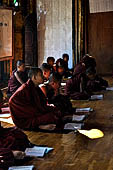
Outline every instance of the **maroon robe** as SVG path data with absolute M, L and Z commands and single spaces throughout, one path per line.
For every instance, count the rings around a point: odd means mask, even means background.
M 107 86 L 108 88 L 108 82 L 101 77 L 97 75 L 96 75 L 94 79 L 90 80 L 91 79 L 87 79 L 87 83 L 86 88 L 87 88 L 89 92 L 96 92 L 101 90 L 105 90 L 106 88 Z
M 10 99 L 9 102 L 11 113 L 13 120 L 17 127 L 19 127 L 23 129 L 30 129 L 28 130 L 36 129 L 34 130 L 38 129 L 39 125 L 51 124 L 52 123 L 58 124 L 60 122 L 62 115 L 60 111 L 56 108 L 51 106 L 47 106 L 47 103 L 46 98 L 42 91 L 39 87 L 35 87 L 32 81 L 30 80 L 29 80 L 19 88 L 13 95 Z
M 7 170 L 8 168 L 9 167 L 14 165 L 14 156 L 11 150 L 7 148 L 0 148 L 0 170 Z
M 1 127 L 1 123 L 0 125 L 0 156 L 2 156 L 3 156 L 2 158 L 0 157 L 0 165 L 0 169 L 4 169 L 2 170 L 8 169 L 8 167 L 13 165 L 14 163 L 14 156 L 12 152 L 12 150 L 26 151 L 24 150 L 28 147 L 30 147 L 30 143 L 28 139 L 27 138 L 27 137 L 22 131 L 15 127 L 9 128 L 5 128 Z M 4 162 L 1 161 L 2 160 L 4 160 Z
M 79 63 L 76 67 L 75 66 L 74 73 L 72 77 L 72 78 L 67 81 L 65 89 L 65 95 L 68 95 L 71 99 L 76 100 L 84 100 L 89 98 L 89 96 L 85 91 L 85 73 L 84 75 L 85 71 L 85 67 L 86 66 L 82 65 L 82 63 Z M 82 84 L 82 93 L 80 90 L 80 84 Z
M 17 70 L 15 69 L 12 74 L 8 82 L 8 90 L 7 94 L 8 94 L 12 95 L 21 85 L 21 83 L 16 79 L 15 75 L 14 75 Z M 21 80 L 25 83 L 26 82 L 28 78 L 27 77 L 27 73 L 25 72 L 18 72 L 18 74 Z
M 82 61 L 85 65 L 86 69 L 88 69 L 90 67 L 95 68 L 96 66 L 96 61 L 94 57 L 87 55 L 86 55 L 81 59 L 81 63 Z
M 25 147 L 28 147 L 30 143 L 28 139 L 27 138 L 27 137 L 21 130 L 16 127 L 10 128 L 6 128 L 0 127 L 0 148 L 7 148 L 13 150 L 19 150 L 23 151 L 27 148 Z

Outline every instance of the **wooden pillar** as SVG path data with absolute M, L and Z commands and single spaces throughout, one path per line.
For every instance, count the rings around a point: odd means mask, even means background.
M 73 44 L 75 45 L 73 45 L 74 65 L 78 63 L 83 55 L 84 55 L 85 51 L 85 42 L 86 44 L 85 40 L 86 36 L 85 35 L 85 28 L 84 26 L 85 22 L 84 24 L 85 18 L 85 5 L 84 7 L 85 2 L 81 0 L 73 0 L 74 9 L 73 12 L 74 10 L 73 14 L 75 18 L 73 21 L 74 21 L 73 28 L 73 39 L 74 43 Z

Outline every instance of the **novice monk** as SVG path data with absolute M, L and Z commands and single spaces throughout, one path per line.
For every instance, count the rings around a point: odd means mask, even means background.
M 76 100 L 85 100 L 89 98 L 90 97 L 88 93 L 86 93 L 86 89 L 85 80 L 86 79 L 85 72 L 85 65 L 81 63 L 80 63 L 75 67 L 74 72 L 74 73 L 72 77 L 72 78 L 67 81 L 65 89 L 65 94 L 69 96 L 71 99 Z
M 41 67 L 41 69 L 43 73 L 43 77 L 45 82 L 48 81 L 48 80 L 50 76 L 51 71 L 51 67 L 46 63 L 43 63 Z
M 55 73 L 52 75 L 51 76 L 49 80 L 49 83 L 45 85 L 41 86 L 41 89 L 45 95 L 47 97 L 48 101 L 49 104 L 53 104 L 59 108 L 64 114 L 64 116 L 67 112 L 67 114 L 71 114 L 75 111 L 73 107 L 72 109 L 72 105 L 68 97 L 60 94 L 59 90 L 61 82 L 61 81 L 58 74 L 56 73 Z
M 51 73 L 53 73 L 55 71 L 53 66 L 55 61 L 55 58 L 53 57 L 48 57 L 47 59 L 47 63 L 50 67 L 51 69 Z
M 96 62 L 95 58 L 89 55 L 90 54 L 85 54 L 81 60 L 81 62 L 85 64 L 86 69 L 90 68 L 88 67 L 95 69 L 96 67 Z
M 42 91 L 39 87 L 39 84 L 43 83 L 43 77 L 41 69 L 37 68 L 32 68 L 29 73 L 29 75 L 30 79 L 17 90 L 10 99 L 9 102 L 10 109 L 13 120 L 17 127 L 19 127 L 23 129 L 36 130 L 40 128 L 41 129 L 46 129 L 51 130 L 55 129 L 56 125 L 58 125 L 60 122 L 62 115 L 60 111 L 57 108 L 50 106 L 47 105 L 47 101 L 45 96 Z
M 108 82 L 96 74 L 96 73 L 95 69 L 91 67 L 92 68 L 90 68 L 86 70 L 86 74 L 88 78 L 87 79 L 87 84 L 86 88 L 87 88 L 89 92 L 95 92 L 101 90 L 105 90 L 106 88 L 107 86 L 108 88 Z
M 65 67 L 65 61 L 63 59 L 59 58 L 56 62 L 56 71 L 60 78 L 60 79 L 69 77 L 70 75 L 70 73 L 68 72 L 66 72 Z
M 25 153 L 24 152 L 27 147 L 31 147 L 31 145 L 27 137 L 22 131 L 15 127 L 9 128 L 5 128 L 1 127 L 1 122 L 0 125 L 0 170 L 7 170 L 9 166 L 13 166 L 14 164 L 15 159 L 23 159 L 25 157 Z
M 10 97 L 11 97 L 11 96 L 22 84 L 26 82 L 28 78 L 26 73 L 25 70 L 25 65 L 23 61 L 22 60 L 18 60 L 17 63 L 17 69 L 14 70 L 8 82 L 8 89 L 7 96 Z

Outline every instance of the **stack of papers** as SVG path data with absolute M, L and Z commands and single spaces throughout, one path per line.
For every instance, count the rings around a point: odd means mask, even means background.
M 34 146 L 33 148 L 26 148 L 25 152 L 26 154 L 26 156 L 30 156 L 41 157 L 45 157 L 43 156 L 49 152 L 49 151 L 53 150 L 53 148 L 45 147 Z
M 5 119 L 7 118 L 0 118 L 0 121 L 3 122 L 4 122 L 14 125 L 12 118 L 13 117 L 8 117 L 10 118 Z
M 84 120 L 86 116 L 87 115 L 74 115 L 73 114 L 72 121 L 76 121 L 79 122 Z
M 10 108 L 9 107 L 5 107 L 0 109 L 3 111 L 1 112 L 6 113 L 10 113 Z
M 7 118 L 11 117 L 11 114 L 9 113 L 5 113 L 7 114 L 0 114 L 0 118 Z
M 81 129 L 84 124 L 82 123 L 67 123 L 66 125 L 65 123 L 64 129 L 67 130 L 72 130 Z
M 30 166 L 15 166 L 9 167 L 9 169 L 7 170 L 33 170 L 34 166 L 32 165 Z
M 89 112 L 93 111 L 93 109 L 89 107 L 90 108 L 76 108 L 76 113 L 81 112 Z
M 93 95 L 91 96 L 91 100 L 102 100 L 103 98 L 103 94 L 99 95 Z
M 113 91 L 113 87 L 107 87 L 106 90 L 111 91 Z

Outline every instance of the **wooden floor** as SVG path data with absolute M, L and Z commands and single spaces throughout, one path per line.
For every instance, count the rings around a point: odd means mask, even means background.
M 86 120 L 85 127 L 86 129 L 93 128 L 98 128 L 104 132 L 104 137 L 99 139 L 94 139 L 92 140 L 80 134 L 74 134 L 74 132 L 71 132 L 67 134 L 44 133 L 38 132 L 28 132 L 30 131 L 25 132 L 28 136 L 30 141 L 33 143 L 40 145 L 46 145 L 55 149 L 43 158 L 35 158 L 31 161 L 27 162 L 28 165 L 32 164 L 35 166 L 36 170 L 113 170 L 113 92 L 111 91 L 101 91 L 104 95 L 104 100 L 96 101 L 74 101 L 73 104 L 74 107 L 91 107 L 95 110 L 93 114 L 91 114 L 87 121 Z M 111 78 L 105 78 L 109 80 L 109 84 L 113 87 L 113 79 Z M 5 123 L 3 123 L 4 128 L 9 126 L 9 125 Z

